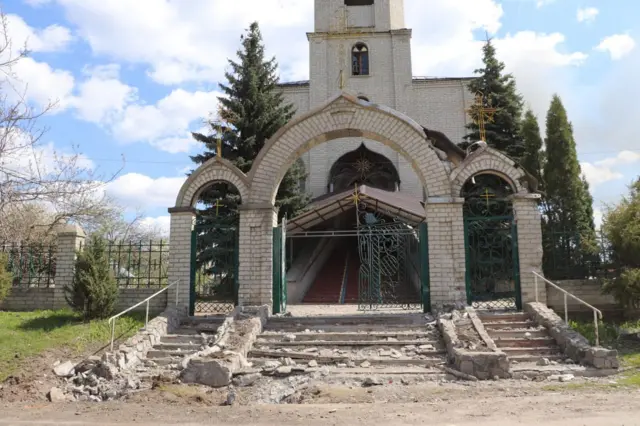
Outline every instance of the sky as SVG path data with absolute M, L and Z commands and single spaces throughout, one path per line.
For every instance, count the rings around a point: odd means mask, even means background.
M 107 176 L 120 172 L 107 186 L 107 193 L 134 213 L 143 210 L 148 224 L 168 229 L 168 212 L 191 165 L 190 156 L 203 150 L 188 132 L 201 130 L 209 113 L 216 110 L 219 82 L 223 82 L 227 59 L 234 56 L 244 30 L 254 19 L 260 23 L 269 55 L 277 56 L 281 81 L 308 79 L 308 44 L 305 33 L 313 31 L 313 0 L 13 0 L 0 0 L 14 47 L 26 43 L 32 55 L 16 64 L 15 71 L 30 103 L 44 105 L 53 100 L 57 107 L 41 120 L 49 129 L 42 142 L 59 153 L 79 152 L 97 175 Z M 528 107 L 532 108 L 544 129 L 546 111 L 554 92 L 560 94 L 572 122 L 582 169 L 591 185 L 597 223 L 606 205 L 618 202 L 633 179 L 640 174 L 640 145 L 634 120 L 640 119 L 640 84 L 636 83 L 640 68 L 640 1 L 630 0 L 405 0 L 406 26 L 413 29 L 412 56 L 414 76 L 470 76 L 481 63 L 481 46 L 487 34 L 494 39 L 499 57 L 513 75 Z

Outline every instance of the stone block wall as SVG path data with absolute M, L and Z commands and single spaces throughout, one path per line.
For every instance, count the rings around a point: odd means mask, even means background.
M 64 294 L 63 288 L 59 287 L 51 287 L 49 288 L 32 288 L 24 289 L 18 288 L 12 289 L 11 293 L 4 301 L 0 303 L 0 310 L 15 311 L 56 310 L 68 307 Z M 119 312 L 128 308 L 145 299 L 160 290 L 160 288 L 143 288 L 139 289 L 120 289 L 115 311 Z M 158 314 L 166 309 L 168 296 L 166 292 L 152 299 L 149 304 L 150 315 Z M 145 312 L 146 308 L 146 304 L 144 304 L 133 311 Z
M 588 280 L 563 280 L 555 282 L 555 284 L 570 293 L 599 309 L 605 311 L 618 310 L 619 306 L 611 295 L 604 295 L 601 291 L 602 284 L 600 280 Z M 564 311 L 564 300 L 563 293 L 557 290 L 552 287 L 548 286 L 546 290 L 546 298 L 547 306 L 562 315 Z M 567 298 L 567 304 L 569 312 L 592 312 L 589 308 L 571 298 Z
M 465 265 L 464 232 L 464 227 L 462 215 L 463 199 L 444 199 L 440 200 L 431 198 L 426 205 L 427 215 L 429 250 L 430 288 L 432 306 L 437 307 L 443 303 L 466 302 Z

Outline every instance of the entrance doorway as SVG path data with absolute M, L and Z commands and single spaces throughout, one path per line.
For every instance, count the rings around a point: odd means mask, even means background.
M 465 199 L 464 212 L 465 251 L 466 257 L 466 287 L 468 304 L 480 309 L 522 309 L 519 266 L 517 228 L 513 213 L 513 207 L 510 198 L 513 192 L 509 184 L 501 177 L 491 174 L 481 174 L 471 178 L 463 187 L 463 195 Z
M 274 271 L 274 291 L 288 288 L 287 296 L 290 303 L 345 305 L 355 305 L 359 311 L 367 311 L 393 308 L 430 310 L 427 227 L 425 222 L 424 209 L 419 201 L 404 195 L 363 186 L 315 201 L 309 210 L 285 224 L 286 230 L 283 237 L 283 225 L 274 229 L 274 269 L 281 253 L 278 238 L 283 238 L 285 245 L 286 284 L 279 284 L 280 277 Z

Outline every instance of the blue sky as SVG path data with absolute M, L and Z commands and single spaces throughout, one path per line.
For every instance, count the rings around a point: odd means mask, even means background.
M 217 88 L 228 58 L 236 51 L 241 33 L 251 20 L 260 21 L 269 53 L 277 56 L 283 80 L 296 80 L 308 77 L 308 49 L 305 33 L 313 30 L 313 0 L 129 0 L 5 0 L 2 4 L 15 45 L 27 41 L 33 55 L 15 69 L 33 104 L 44 104 L 49 98 L 58 100 L 56 111 L 42 120 L 50 129 L 44 140 L 64 152 L 76 146 L 105 176 L 120 170 L 119 177 L 108 186 L 108 193 L 130 209 L 143 208 L 151 223 L 168 224 L 166 209 L 173 201 L 190 163 L 189 156 L 201 150 L 187 132 L 201 128 L 203 119 L 216 108 Z M 486 31 L 495 39 L 499 56 L 517 77 L 518 87 L 544 127 L 544 116 L 552 94 L 560 93 L 574 125 L 580 159 L 592 187 L 596 208 L 618 200 L 629 182 L 640 173 L 640 145 L 633 127 L 635 117 L 640 117 L 640 85 L 635 83 L 640 67 L 640 53 L 636 41 L 640 35 L 640 2 L 629 0 L 406 0 L 407 26 L 413 29 L 413 75 L 440 76 L 470 75 L 480 62 L 480 47 Z

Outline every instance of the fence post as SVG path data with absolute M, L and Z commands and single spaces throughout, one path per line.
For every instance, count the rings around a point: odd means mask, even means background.
M 85 239 L 85 234 L 81 227 L 77 225 L 65 225 L 59 231 L 57 237 L 56 270 L 54 281 L 54 295 L 53 308 L 56 309 L 66 306 L 64 295 L 64 289 L 65 285 L 70 285 L 73 281 L 75 269 L 76 253 L 81 247 Z

